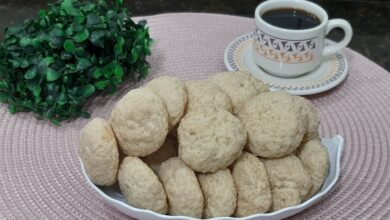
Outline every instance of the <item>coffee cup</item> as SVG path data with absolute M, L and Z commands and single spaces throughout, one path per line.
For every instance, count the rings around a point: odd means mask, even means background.
M 346 20 L 340 19 L 333 19 L 329 20 L 327 14 L 323 8 L 316 4 L 305 0 L 269 0 L 258 5 L 255 12 L 255 19 L 256 29 L 253 42 L 253 58 L 256 64 L 268 73 L 280 77 L 286 78 L 299 76 L 309 72 L 317 68 L 326 57 L 336 53 L 348 45 L 351 39 L 353 34 L 351 26 Z M 331 30 L 337 28 L 341 28 L 345 34 L 344 38 L 338 43 L 330 45 L 325 45 L 325 37 Z

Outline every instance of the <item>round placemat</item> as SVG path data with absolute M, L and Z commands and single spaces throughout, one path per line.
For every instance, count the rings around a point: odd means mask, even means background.
M 322 137 L 330 137 L 340 133 L 345 139 L 345 146 L 342 159 L 341 176 L 333 192 L 318 204 L 293 218 L 300 219 L 390 219 L 390 161 L 390 73 L 350 49 L 344 50 L 350 64 L 350 72 L 346 81 L 329 92 L 309 97 L 319 109 L 322 118 L 320 131 Z M 45 121 L 38 121 L 30 113 L 10 114 L 5 105 L 1 105 L 0 110 L 0 219 L 124 219 L 128 218 L 107 204 L 89 188 L 81 173 L 78 157 L 78 142 L 80 130 L 89 120 L 81 119 L 57 127 Z M 149 78 L 137 84 L 126 83 L 114 97 L 97 97 L 88 104 L 93 117 L 108 117 L 113 106 L 127 91 L 138 86 L 155 77 L 163 75 L 173 75 L 185 80 L 204 79 L 216 72 L 225 70 L 223 56 L 226 46 L 237 37 L 255 29 L 253 19 L 221 15 L 181 13 L 159 15 L 146 17 L 149 23 L 152 37 L 156 40 L 150 62 L 152 67 Z

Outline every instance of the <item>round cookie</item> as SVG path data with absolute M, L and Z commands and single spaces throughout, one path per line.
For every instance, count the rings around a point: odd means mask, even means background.
M 236 158 L 240 156 L 246 142 L 247 136 L 245 129 L 240 121 L 230 113 L 224 110 L 219 110 L 217 111 L 196 111 L 188 113 L 182 120 L 178 129 L 179 148 L 178 155 L 183 161 L 195 171 L 204 173 L 209 172 L 213 172 L 228 167 Z
M 298 96 L 294 96 L 297 106 L 302 109 L 301 110 L 304 117 L 306 117 L 306 127 L 307 131 L 303 139 L 303 142 L 318 138 L 318 130 L 320 122 L 320 116 L 318 111 L 315 107 L 310 101 L 303 97 Z
M 258 87 L 254 85 L 253 80 L 248 77 L 243 77 L 243 74 L 239 72 L 222 72 L 224 73 L 219 73 L 215 75 L 211 76 L 209 80 L 213 83 L 217 84 L 231 99 L 233 106 L 233 113 L 236 114 L 239 112 L 244 102 L 248 100 L 256 95 L 260 94 Z
M 237 159 L 232 168 L 232 176 L 233 176 L 237 191 L 237 206 L 235 216 L 239 217 L 243 217 L 254 214 L 259 213 L 265 213 L 270 209 L 272 201 L 270 186 L 267 173 L 263 163 L 262 164 L 261 160 L 252 154 L 245 152 Z
M 208 108 L 225 110 L 231 112 L 232 110 L 232 104 L 229 96 L 224 92 L 216 85 L 207 81 L 189 81 L 185 83 L 188 99 L 186 110 L 188 112 Z
M 150 210 L 163 214 L 167 213 L 168 209 L 168 205 L 166 195 L 163 187 L 161 183 L 156 175 L 142 160 L 136 157 L 128 156 L 122 162 L 118 174 L 118 178 L 119 186 L 127 201 L 129 205 L 139 208 Z
M 94 184 L 98 185 L 105 186 L 114 184 L 116 180 L 119 163 L 119 152 L 114 134 L 109 123 L 103 119 L 99 118 L 96 118 L 91 121 L 82 129 L 81 134 L 79 153 L 81 159 L 86 173 Z
M 253 76 L 250 72 L 246 71 L 239 71 L 235 73 L 243 77 L 247 78 L 252 82 L 256 89 L 258 93 L 270 92 L 268 91 L 270 91 L 268 86 L 264 82 L 257 78 Z
M 148 88 L 138 88 L 130 91 L 116 104 L 112 111 L 111 116 L 112 127 L 122 152 L 127 155 L 136 156 L 146 156 L 158 150 L 163 144 L 168 132 L 168 115 L 162 100 Z
M 201 218 L 204 206 L 204 198 L 198 181 L 193 170 L 190 168 L 182 161 L 178 157 L 171 158 L 161 164 L 159 172 L 159 176 L 163 184 L 168 198 L 169 204 L 169 215 L 180 215 L 193 217 L 197 218 Z
M 259 95 L 246 102 L 238 116 L 248 131 L 248 139 L 247 148 L 255 155 L 267 158 L 278 158 L 292 153 L 300 144 L 306 131 L 304 121 L 301 112 L 295 106 L 294 97 L 284 92 L 267 92 Z
M 157 174 L 160 167 L 162 163 L 170 158 L 178 156 L 177 155 L 177 141 L 172 136 L 168 135 L 164 143 L 160 149 L 150 155 L 143 158 L 142 159 L 145 163 L 149 165 L 152 170 Z
M 295 206 L 300 204 L 302 200 L 301 199 L 299 193 L 296 189 L 290 188 L 277 188 L 272 190 L 272 196 L 273 200 L 272 211 L 275 211 L 280 210 L 287 207 Z
M 176 125 L 184 115 L 185 107 L 187 100 L 187 96 L 186 92 L 185 87 L 182 81 L 175 77 L 169 76 L 164 76 L 153 79 L 146 86 L 159 96 L 163 101 L 166 107 L 168 115 L 168 119 L 169 129 L 170 129 Z
M 310 192 L 312 187 L 311 179 L 309 174 L 304 167 L 301 161 L 293 154 L 280 158 L 276 159 L 269 159 L 265 160 L 265 166 L 268 174 L 271 187 L 273 194 L 273 201 L 272 210 L 276 211 L 281 209 L 299 204 L 305 199 Z
M 309 194 L 304 198 L 307 199 L 313 195 L 320 189 L 328 173 L 329 165 L 329 157 L 328 152 L 325 146 L 321 143 L 319 139 L 314 139 L 316 140 L 311 140 L 303 144 L 298 150 L 297 155 L 300 159 L 311 177 L 312 182 L 313 186 Z
M 216 172 L 215 173 L 201 174 L 198 175 L 198 179 L 205 198 L 205 206 L 203 214 L 203 218 L 211 218 L 216 217 L 231 216 L 234 212 L 236 207 L 236 203 L 237 195 L 235 186 L 234 181 L 229 169 L 224 169 Z

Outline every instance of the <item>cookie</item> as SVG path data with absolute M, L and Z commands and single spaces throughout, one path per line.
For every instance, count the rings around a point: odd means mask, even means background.
M 240 121 L 230 113 L 224 110 L 219 110 L 217 111 L 196 111 L 188 113 L 182 120 L 178 129 L 179 148 L 178 155 L 183 161 L 195 171 L 204 173 L 209 172 L 213 172 L 228 167 L 236 158 L 240 156 L 246 142 L 247 136 L 245 129 Z
M 168 209 L 168 205 L 166 195 L 163 187 L 161 183 L 155 173 L 140 159 L 136 157 L 128 156 L 121 163 L 120 168 L 118 174 L 118 178 L 119 186 L 127 201 L 129 205 L 138 208 L 150 210 L 163 214 L 167 213 Z
M 293 188 L 276 188 L 272 190 L 272 196 L 273 200 L 272 211 L 276 211 L 287 207 L 295 206 L 300 204 L 302 200 L 297 190 Z
M 301 110 L 304 117 L 306 117 L 306 132 L 303 139 L 303 143 L 313 139 L 317 139 L 318 137 L 318 130 L 320 122 L 320 115 L 318 111 L 315 107 L 310 101 L 303 97 L 297 96 L 293 96 L 296 100 L 296 104 Z
M 169 129 L 173 128 L 180 120 L 183 116 L 187 100 L 187 96 L 184 84 L 182 81 L 175 77 L 169 76 L 164 76 L 153 79 L 146 86 L 159 96 L 163 101 L 166 107 L 168 115 L 168 119 Z
M 327 176 L 329 168 L 329 157 L 328 152 L 326 148 L 319 139 L 314 139 L 316 140 L 311 140 L 303 144 L 298 150 L 297 155 L 300 159 L 308 172 L 311 178 L 313 187 L 310 192 L 305 199 L 309 198 L 317 192 L 321 187 L 324 181 Z
M 251 74 L 250 72 L 246 71 L 239 71 L 235 73 L 241 76 L 249 79 L 255 87 L 258 93 L 270 92 L 268 85 L 266 84 L 262 81 Z
M 276 159 L 269 159 L 265 160 L 264 164 L 268 174 L 271 187 L 273 194 L 273 201 L 272 210 L 276 211 L 281 209 L 299 204 L 308 196 L 312 188 L 312 183 L 310 175 L 304 167 L 300 159 L 293 154 L 280 158 Z
M 163 162 L 160 168 L 159 172 L 159 176 L 164 186 L 167 196 L 169 203 L 169 215 L 177 215 L 188 216 L 196 218 L 201 218 L 204 206 L 204 198 L 198 181 L 193 170 L 190 168 L 182 161 L 176 157 Z
M 163 144 L 168 132 L 168 114 L 161 98 L 149 89 L 147 88 L 138 88 L 130 91 L 116 104 L 111 113 L 111 119 L 112 127 L 122 152 L 127 155 L 136 156 L 147 156 L 159 149 Z
M 255 80 L 245 73 L 241 72 L 222 72 L 224 73 L 219 73 L 215 75 L 211 76 L 209 80 L 219 86 L 230 98 L 232 102 L 233 106 L 233 113 L 236 114 L 239 112 L 244 102 L 259 94 L 263 91 L 259 85 L 255 84 Z
M 145 163 L 149 165 L 152 170 L 157 174 L 160 167 L 162 163 L 170 158 L 175 157 L 177 157 L 177 140 L 173 137 L 170 135 L 168 135 L 163 145 L 160 149 L 148 156 L 141 159 L 145 162 Z
M 224 92 L 216 85 L 207 81 L 189 81 L 185 83 L 188 99 L 186 110 L 188 112 L 208 108 L 225 110 L 231 112 L 232 110 L 232 104 L 229 96 Z
M 237 160 L 232 167 L 232 176 L 233 176 L 237 191 L 237 206 L 235 216 L 239 217 L 243 217 L 254 214 L 267 212 L 270 209 L 272 201 L 270 186 L 267 173 L 264 165 L 261 160 L 252 154 L 244 152 Z
M 119 152 L 114 134 L 109 123 L 103 119 L 99 118 L 95 118 L 88 123 L 81 131 L 81 135 L 79 153 L 81 159 L 86 173 L 94 184 L 98 185 L 105 186 L 114 184 L 116 180 L 119 163 Z
M 267 92 L 259 95 L 246 102 L 242 109 L 238 115 L 239 118 L 246 128 L 248 133 L 248 141 L 247 146 L 250 152 L 258 156 L 269 158 L 275 158 L 282 157 L 291 153 L 298 148 L 306 132 L 305 123 L 302 117 L 301 111 L 298 111 L 295 104 L 293 96 L 283 92 Z
M 205 205 L 203 215 L 204 218 L 211 218 L 216 217 L 231 216 L 234 212 L 236 207 L 236 203 L 237 195 L 235 186 L 234 181 L 229 169 L 224 169 L 218 171 L 214 173 L 200 174 L 199 173 L 198 178 L 204 197 L 205 201 Z

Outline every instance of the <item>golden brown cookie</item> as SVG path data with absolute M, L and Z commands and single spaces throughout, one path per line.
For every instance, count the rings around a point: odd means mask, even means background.
M 247 146 L 250 152 L 258 156 L 269 158 L 275 158 L 282 157 L 291 153 L 299 146 L 306 131 L 304 119 L 302 117 L 301 111 L 298 111 L 295 104 L 293 96 L 283 92 L 267 92 L 259 95 L 246 102 L 242 109 L 238 115 L 239 118 L 246 128 L 248 132 L 248 141 Z
M 160 97 L 164 103 L 166 107 L 168 115 L 168 119 L 169 129 L 173 128 L 180 120 L 183 117 L 187 100 L 187 96 L 184 84 L 182 81 L 175 77 L 169 76 L 163 76 L 154 79 L 149 82 L 146 86 L 150 89 Z
M 215 111 L 211 110 L 209 111 L 196 111 L 188 113 L 182 120 L 178 128 L 179 150 L 178 155 L 183 161 L 195 171 L 204 173 L 209 172 L 213 172 L 228 167 L 236 158 L 240 156 L 246 142 L 247 136 L 245 129 L 239 120 L 230 113 L 224 110 Z
M 128 156 L 121 163 L 120 168 L 118 174 L 118 180 L 120 188 L 126 199 L 129 205 L 139 208 L 144 209 L 151 210 L 163 214 L 167 213 L 168 205 L 166 195 L 163 187 L 161 183 L 155 173 L 140 159 L 136 157 Z
M 91 181 L 98 185 L 106 186 L 114 184 L 116 180 L 119 163 L 119 153 L 115 137 L 109 123 L 103 119 L 99 118 L 96 118 L 92 120 L 82 129 L 81 134 L 79 154 L 85 170 Z
M 217 109 L 225 110 L 231 112 L 232 110 L 232 104 L 229 96 L 224 92 L 216 85 L 207 81 L 189 81 L 185 83 L 188 96 L 187 108 L 187 112 L 209 108 L 219 110 Z
M 168 132 L 168 114 L 161 98 L 149 89 L 144 87 L 144 88 L 135 89 L 128 92 L 114 107 L 111 114 L 111 124 L 119 145 L 124 154 L 134 156 L 146 156 L 158 150 L 163 144 Z
M 204 198 L 198 181 L 193 170 L 190 168 L 182 161 L 176 157 L 163 162 L 161 166 L 160 165 L 159 176 L 163 184 L 168 198 L 169 204 L 169 215 L 180 215 L 193 217 L 197 218 L 201 218 L 202 216 L 204 205 Z
M 233 113 L 236 114 L 239 112 L 242 106 L 246 101 L 259 94 L 264 92 L 259 85 L 255 85 L 254 79 L 244 73 L 240 72 L 225 72 L 212 75 L 209 80 L 219 86 L 230 98 L 232 102 L 233 106 Z
M 270 209 L 272 201 L 271 191 L 267 173 L 263 163 L 261 160 L 252 154 L 244 152 L 237 160 L 232 167 L 232 175 L 234 179 L 237 191 L 237 206 L 235 216 L 239 217 L 243 217 L 254 214 L 259 213 L 265 213 Z
M 204 218 L 208 218 L 230 216 L 235 212 L 236 206 L 237 195 L 234 181 L 229 169 L 224 169 L 218 171 L 214 173 L 200 174 L 198 175 L 198 179 L 204 195 L 205 199 L 205 205 L 203 215 Z
M 327 176 L 329 168 L 329 157 L 328 152 L 326 148 L 319 139 L 315 139 L 307 142 L 302 145 L 298 150 L 297 155 L 300 159 L 308 172 L 310 174 L 313 186 L 309 194 L 305 199 L 309 198 L 317 192 L 321 187 L 324 181 Z
M 293 154 L 280 158 L 276 159 L 269 159 L 265 160 L 265 166 L 268 174 L 271 187 L 273 194 L 273 201 L 272 210 L 276 211 L 281 209 L 299 204 L 307 197 L 311 190 L 312 186 L 312 182 L 309 174 L 303 165 L 300 159 Z

